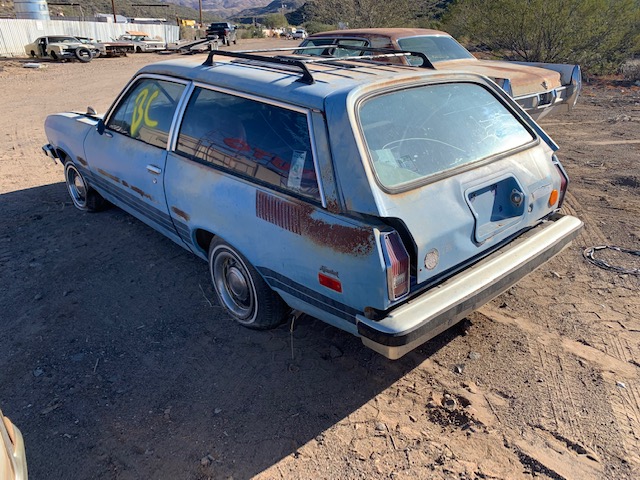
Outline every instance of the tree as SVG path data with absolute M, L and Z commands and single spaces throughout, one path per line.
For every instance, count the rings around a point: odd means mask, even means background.
M 425 3 L 418 0 L 389 0 L 385 1 L 377 0 L 308 0 L 308 5 L 314 21 L 335 25 L 344 24 L 352 28 L 389 27 L 405 26 L 413 20 L 418 3 Z
M 273 13 L 265 16 L 262 22 L 265 26 L 270 29 L 286 27 L 289 25 L 287 20 L 284 14 L 280 13 Z
M 526 61 L 580 63 L 586 70 L 596 73 L 615 70 L 626 57 L 639 49 L 640 5 L 637 0 L 495 0 L 488 2 L 481 0 L 458 0 L 450 10 L 445 20 L 445 28 L 456 37 L 465 37 L 472 41 L 484 44 L 493 50 L 505 50 L 515 57 Z

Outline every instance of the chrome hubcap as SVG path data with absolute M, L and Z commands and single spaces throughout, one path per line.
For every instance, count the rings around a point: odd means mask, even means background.
M 248 319 L 252 316 L 254 308 L 254 298 L 251 280 L 248 273 L 245 268 L 234 255 L 226 251 L 217 254 L 212 267 L 214 282 L 220 297 L 226 308 L 232 312 L 237 319 L 242 320 Z
M 67 172 L 67 183 L 69 191 L 73 201 L 79 207 L 83 209 L 86 205 L 87 186 L 83 178 L 75 168 L 76 167 L 68 167 Z

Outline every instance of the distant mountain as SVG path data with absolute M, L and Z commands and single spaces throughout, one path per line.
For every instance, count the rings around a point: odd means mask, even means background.
M 305 2 L 305 0 L 274 0 L 266 5 L 256 6 L 242 10 L 234 14 L 233 18 L 239 20 L 249 18 L 258 18 L 271 13 L 284 13 L 291 12 L 301 7 Z
M 264 7 L 269 4 L 269 0 L 202 0 L 202 7 L 203 11 L 210 12 L 225 18 L 235 15 L 235 14 L 244 10 Z M 168 3 L 172 3 L 197 10 L 199 7 L 199 0 L 164 0 Z M 286 1 L 282 3 L 290 3 Z

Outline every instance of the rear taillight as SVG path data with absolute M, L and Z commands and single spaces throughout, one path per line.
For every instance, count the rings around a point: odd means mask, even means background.
M 555 155 L 553 155 L 552 159 L 553 163 L 557 170 L 560 176 L 561 181 L 560 183 L 560 187 L 558 203 L 558 208 L 561 208 L 564 200 L 568 185 L 569 181 L 568 175 Z
M 387 277 L 388 293 L 390 300 L 396 300 L 406 295 L 409 291 L 410 282 L 409 261 L 409 256 L 398 233 L 395 232 L 381 234 L 381 241 L 386 268 Z

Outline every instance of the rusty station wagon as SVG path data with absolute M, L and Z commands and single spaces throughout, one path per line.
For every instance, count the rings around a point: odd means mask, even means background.
M 239 323 L 250 328 L 271 328 L 301 311 L 360 337 L 365 345 L 395 360 L 444 330 L 564 249 L 583 225 L 576 217 L 559 214 L 569 179 L 555 154 L 557 146 L 508 95 L 485 77 L 349 59 L 320 59 L 296 55 L 273 57 L 246 53 L 213 51 L 204 63 L 193 57 L 147 65 L 136 74 L 104 116 L 89 113 L 63 113 L 47 117 L 45 153 L 63 164 L 68 191 L 77 209 L 96 212 L 109 203 L 117 205 L 208 262 L 219 304 Z

